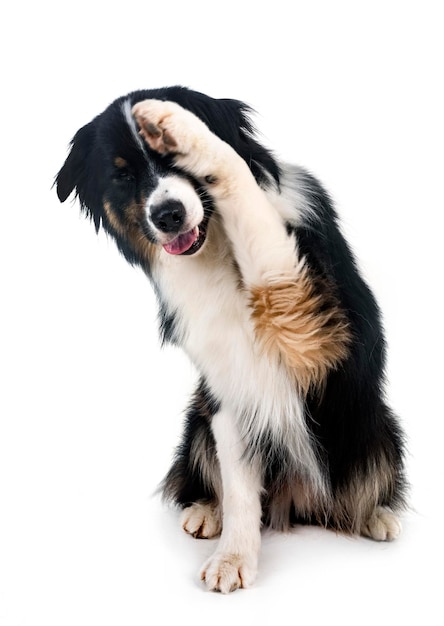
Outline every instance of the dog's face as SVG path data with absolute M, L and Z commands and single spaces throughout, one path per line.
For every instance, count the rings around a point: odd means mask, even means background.
M 106 228 L 124 239 L 135 251 L 159 248 L 172 255 L 189 255 L 197 253 L 205 242 L 206 234 L 206 227 L 212 208 L 211 201 L 203 188 L 199 187 L 198 183 L 182 172 L 175 170 L 169 161 L 154 154 L 138 135 L 134 120 L 124 111 L 125 121 L 119 125 L 118 132 L 110 134 L 106 153 L 102 155 L 103 159 L 101 170 L 103 174 L 102 221 Z
M 202 94 L 179 87 L 136 92 L 117 100 L 91 122 L 77 132 L 71 144 L 71 150 L 56 179 L 58 197 L 63 203 L 75 189 L 82 208 L 93 220 L 98 231 L 101 224 L 115 239 L 120 249 L 129 261 L 149 268 L 155 256 L 163 251 L 172 255 L 192 255 L 198 253 L 206 242 L 208 222 L 214 209 L 210 196 L 198 182 L 174 167 L 170 158 L 159 156 L 143 140 L 131 111 L 136 102 L 149 98 L 172 100 L 196 114 L 220 137 L 231 145 L 249 164 L 259 183 L 265 171 L 269 172 L 274 162 L 270 154 L 260 147 L 251 136 L 251 124 L 247 116 L 248 107 L 236 100 L 216 100 Z

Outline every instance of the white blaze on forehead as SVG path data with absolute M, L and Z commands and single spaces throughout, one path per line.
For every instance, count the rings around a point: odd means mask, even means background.
M 145 152 L 145 146 L 142 138 L 139 133 L 139 129 L 133 116 L 131 111 L 132 109 L 132 105 L 129 99 L 125 99 L 121 105 L 121 109 L 125 119 L 131 131 L 134 138 L 141 149 Z
M 198 195 L 189 181 L 179 176 L 173 174 L 159 178 L 158 185 L 150 195 L 147 200 L 146 205 L 146 217 L 150 222 L 151 207 L 158 206 L 168 201 L 173 200 L 181 202 L 185 209 L 186 214 L 184 230 L 189 230 L 200 223 L 204 216 L 203 207 Z

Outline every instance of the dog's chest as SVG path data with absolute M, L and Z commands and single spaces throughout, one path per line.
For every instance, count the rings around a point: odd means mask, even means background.
M 185 350 L 199 369 L 206 368 L 207 361 L 223 360 L 227 363 L 233 360 L 233 353 L 239 354 L 239 348 L 250 346 L 251 351 L 254 341 L 247 295 L 240 283 L 240 278 L 228 249 L 214 256 L 208 254 L 197 257 L 167 258 L 163 260 L 162 272 L 157 281 L 163 302 L 175 318 L 175 336 L 179 345 Z
M 288 448 L 299 464 L 317 471 L 305 423 L 303 405 L 295 383 L 295 373 L 288 370 L 281 360 L 268 358 L 255 335 L 248 294 L 241 284 L 239 274 L 228 247 L 217 254 L 186 258 L 167 258 L 157 279 L 164 303 L 175 318 L 175 337 L 206 381 L 214 396 L 237 416 L 240 431 L 245 438 L 258 442 L 262 436 L 271 436 L 283 448 Z
M 199 256 L 194 258 L 166 259 L 162 271 L 161 293 L 167 307 L 175 317 L 175 336 L 179 345 L 184 349 L 198 370 L 205 378 L 219 398 L 236 405 L 236 410 L 259 410 L 259 406 L 268 412 L 288 414 L 291 406 L 299 412 L 299 399 L 295 391 L 294 378 L 280 362 L 271 361 L 264 353 L 255 336 L 247 292 L 241 285 L 239 275 L 230 253 L 226 250 L 225 254 Z

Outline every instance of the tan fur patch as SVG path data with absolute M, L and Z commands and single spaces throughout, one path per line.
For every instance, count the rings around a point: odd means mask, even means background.
M 124 236 L 125 234 L 125 230 L 123 225 L 112 208 L 109 202 L 105 201 L 103 207 L 104 205 L 104 210 L 107 218 L 109 222 L 112 227 L 119 235 Z
M 321 386 L 329 370 L 336 367 L 348 354 L 348 348 L 351 338 L 346 317 L 326 281 L 316 284 L 309 274 L 307 268 L 303 267 L 299 275 L 284 279 L 277 279 L 259 287 L 254 287 L 251 291 L 251 301 L 252 315 L 257 335 L 269 356 L 282 359 L 287 367 L 294 369 L 297 382 L 302 393 L 307 393 L 311 387 Z
M 128 166 L 128 164 L 126 160 L 121 157 L 117 157 L 114 159 L 114 163 L 116 167 L 120 168 L 124 168 Z
M 109 223 L 116 233 L 126 240 L 136 253 L 146 262 L 147 266 L 151 265 L 155 252 L 156 246 L 148 240 L 138 224 L 142 218 L 141 214 L 143 210 L 142 206 L 135 203 L 128 206 L 125 210 L 123 220 L 118 216 L 108 201 L 105 201 L 103 205 L 105 213 Z

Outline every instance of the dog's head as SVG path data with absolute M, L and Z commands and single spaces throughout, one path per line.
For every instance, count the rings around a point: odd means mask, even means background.
M 248 114 L 249 108 L 240 101 L 228 99 L 215 99 L 182 87 L 172 87 L 134 92 L 115 101 L 107 109 L 78 131 L 72 140 L 69 154 L 56 179 L 58 197 L 62 203 L 75 191 L 82 209 L 91 217 L 98 231 L 101 226 L 114 237 L 121 251 L 131 263 L 138 263 L 148 270 L 154 254 L 160 246 L 169 254 L 188 255 L 197 253 L 206 241 L 207 225 L 213 210 L 211 198 L 205 189 L 188 175 L 174 167 L 169 158 L 160 156 L 149 148 L 140 135 L 131 111 L 135 103 L 150 98 L 175 101 L 201 118 L 214 133 L 232 146 L 249 165 L 259 184 L 265 184 L 270 176 L 278 180 L 278 168 L 271 154 L 254 139 L 252 126 Z

